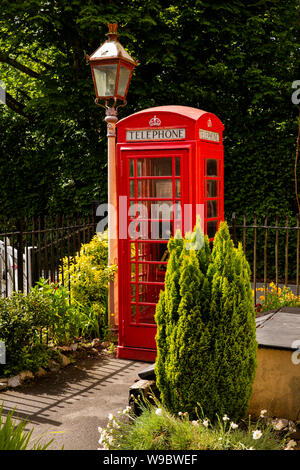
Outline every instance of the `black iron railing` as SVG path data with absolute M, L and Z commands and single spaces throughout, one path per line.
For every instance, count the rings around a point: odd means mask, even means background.
M 82 243 L 88 243 L 96 232 L 95 210 L 89 215 L 81 215 L 31 218 L 32 220 L 4 222 L 0 230 L 0 297 L 7 297 L 14 291 L 28 292 L 31 286 L 42 277 L 49 279 L 53 282 L 59 282 L 59 273 L 64 284 L 63 267 L 62 259 L 66 257 L 70 260 L 79 252 Z
M 252 272 L 252 279 L 254 292 L 256 297 L 256 287 L 258 282 L 267 287 L 267 283 L 273 281 L 278 289 L 278 284 L 293 285 L 296 295 L 299 296 L 299 250 L 300 232 L 299 215 L 294 217 L 288 216 L 279 219 L 279 216 L 269 217 L 259 217 L 255 215 L 251 218 L 244 215 L 238 216 L 233 212 L 230 224 L 230 229 L 233 240 L 236 245 L 241 242 Z

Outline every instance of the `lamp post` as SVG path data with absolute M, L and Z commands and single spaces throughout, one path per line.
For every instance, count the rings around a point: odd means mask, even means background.
M 116 128 L 118 108 L 126 105 L 126 98 L 133 71 L 138 64 L 126 51 L 118 40 L 117 27 L 118 29 L 118 23 L 110 23 L 108 27 L 107 39 L 91 56 L 87 56 L 87 59 L 90 64 L 96 96 L 95 103 L 105 108 L 106 112 L 105 120 L 107 124 L 108 152 L 108 265 L 118 264 L 117 253 L 117 228 L 118 226 L 116 213 L 117 205 L 116 160 L 115 143 L 116 145 Z M 118 317 L 117 288 L 117 274 L 115 280 L 110 282 L 109 287 L 108 307 L 109 323 L 112 326 Z M 117 105 L 118 99 L 122 104 Z M 102 100 L 104 104 L 100 103 Z

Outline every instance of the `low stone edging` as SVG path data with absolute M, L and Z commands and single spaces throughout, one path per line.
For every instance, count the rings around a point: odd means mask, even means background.
M 83 356 L 88 357 L 94 356 L 94 357 L 108 353 L 108 347 L 112 344 L 108 341 L 101 342 L 98 337 L 89 343 L 75 343 L 69 346 L 61 346 L 56 348 L 59 354 L 59 361 L 50 358 L 46 368 L 40 367 L 38 371 L 34 373 L 28 370 L 25 370 L 14 376 L 10 377 L 0 377 L 0 391 L 5 391 L 11 388 L 17 388 L 28 382 L 44 377 L 51 373 L 56 373 L 60 370 L 70 365 Z M 74 359 L 74 355 L 76 355 L 76 359 Z M 67 356 L 72 356 L 71 359 Z

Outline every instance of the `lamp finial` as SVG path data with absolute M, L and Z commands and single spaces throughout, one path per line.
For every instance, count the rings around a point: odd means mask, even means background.
M 107 35 L 109 40 L 113 40 L 117 39 L 119 35 L 117 34 L 118 24 L 119 23 L 109 23 L 108 26 L 109 32 L 105 35 Z

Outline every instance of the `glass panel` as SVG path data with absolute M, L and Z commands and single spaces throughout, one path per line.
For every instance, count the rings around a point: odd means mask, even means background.
M 133 281 L 135 280 L 136 266 L 136 264 L 135 263 L 131 263 L 131 277 Z
M 133 198 L 135 197 L 135 183 L 132 179 L 130 182 L 130 197 Z
M 180 158 L 175 158 L 175 176 L 180 176 Z
M 131 287 L 131 301 L 134 302 L 136 301 L 136 284 L 133 284 L 132 282 Z
M 117 69 L 117 64 L 111 65 L 98 65 L 94 66 L 94 74 L 97 88 L 98 96 L 102 97 L 111 96 L 115 96 L 115 88 Z
M 217 221 L 208 221 L 207 224 L 207 234 L 209 238 L 214 238 L 215 234 L 217 230 Z
M 131 263 L 131 282 L 136 282 L 136 272 L 138 269 L 138 280 L 143 281 L 142 277 L 143 277 L 145 273 L 144 274 L 143 265 L 141 264 Z
M 136 323 L 136 305 L 131 305 L 131 321 L 135 323 Z
M 134 201 L 130 201 L 129 208 L 129 212 L 128 214 L 131 219 L 137 219 L 137 218 L 142 220 L 147 219 L 149 219 L 151 214 L 151 203 L 150 205 L 150 209 L 148 203 L 147 205 L 145 201 L 136 202 Z M 156 201 L 151 201 L 154 202 Z
M 129 217 L 134 218 L 138 215 L 136 209 L 137 211 L 137 206 L 135 202 L 136 201 L 130 201 L 129 206 L 129 211 L 128 213 Z
M 172 180 L 142 180 L 138 182 L 138 198 L 144 197 L 167 198 L 172 198 Z
M 158 302 L 160 291 L 164 289 L 164 285 L 163 284 L 159 286 L 158 285 L 146 284 L 140 284 L 139 287 L 139 302 L 155 303 L 156 304 Z
M 164 201 L 158 202 L 152 201 L 151 208 L 151 219 L 158 219 L 171 220 L 173 217 L 173 209 L 174 209 L 172 201 Z
M 139 276 L 139 281 L 146 282 L 164 282 L 165 273 L 166 269 L 166 265 L 160 264 L 139 264 L 139 269 L 140 273 Z
M 182 228 L 183 223 L 182 219 L 178 219 L 180 220 L 175 220 L 174 223 L 174 236 L 179 229 L 179 231 L 181 235 L 183 231 L 183 226 Z
M 134 160 L 131 159 L 129 163 L 129 175 L 130 177 L 134 177 Z
M 120 67 L 120 73 L 119 77 L 118 90 L 117 94 L 123 97 L 124 97 L 129 79 L 130 71 L 128 68 L 121 66 Z
M 155 324 L 154 316 L 155 314 L 156 306 L 154 305 L 139 305 L 139 321 L 140 323 Z
M 160 261 L 165 262 L 167 261 L 169 257 L 169 253 L 167 247 L 167 243 L 159 243 L 143 242 L 139 242 L 138 244 L 137 242 L 138 250 L 139 261 Z
M 137 176 L 141 177 L 144 176 L 172 176 L 172 158 L 147 158 L 143 159 L 137 159 Z
M 129 237 L 133 240 L 169 240 L 173 233 L 173 221 L 145 221 L 136 219 L 129 223 L 128 232 Z
M 215 180 L 207 180 L 207 197 L 209 198 L 216 197 L 218 196 L 217 189 L 218 182 Z
M 208 159 L 207 162 L 207 175 L 210 176 L 218 176 L 218 160 Z
M 169 240 L 170 238 L 173 234 L 173 225 L 174 225 L 172 221 L 153 221 L 151 222 L 150 233 L 150 238 L 153 240 Z
M 212 218 L 217 217 L 217 201 L 207 201 L 207 218 Z
M 136 219 L 137 220 L 134 220 L 129 223 L 128 232 L 129 237 L 134 240 L 143 239 L 148 239 L 152 237 L 150 237 L 151 231 L 151 222 L 149 221 L 144 221 Z
M 178 200 L 174 205 L 172 201 L 153 200 L 149 201 L 142 200 L 137 203 L 133 201 L 130 202 L 130 209 L 129 216 L 132 218 L 139 217 L 140 220 L 147 219 L 159 219 L 172 220 L 174 216 L 174 210 L 175 212 L 175 218 L 181 219 L 181 204 Z
M 135 243 L 131 243 L 130 246 L 131 254 L 130 252 L 130 257 L 132 261 L 134 261 L 136 257 L 136 245 Z
M 181 182 L 180 180 L 176 180 L 175 183 L 175 196 L 176 198 L 180 198 L 181 196 Z

